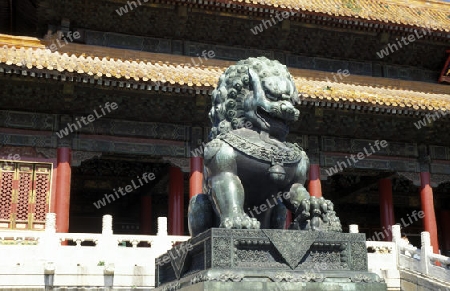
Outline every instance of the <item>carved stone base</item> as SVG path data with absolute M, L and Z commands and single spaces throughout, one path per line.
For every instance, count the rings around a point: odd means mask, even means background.
M 367 255 L 364 234 L 356 234 L 314 231 L 282 230 L 267 229 L 255 230 L 213 228 L 193 238 L 182 245 L 169 250 L 167 254 L 157 258 L 155 281 L 156 290 L 160 291 L 179 290 L 251 290 L 385 290 L 387 285 L 375 274 L 367 272 Z
M 209 281 L 195 284 L 190 286 L 184 287 L 179 286 L 179 284 L 165 286 L 161 288 L 152 289 L 158 291 L 162 290 L 167 291 L 173 291 L 177 290 L 182 291 L 302 291 L 300 290 L 308 291 L 312 290 L 317 291 L 343 290 L 362 291 L 387 291 L 385 283 L 361 283 L 333 281 L 320 283 L 310 282 L 284 282 L 280 283 L 274 282 L 249 281 L 243 282 L 213 282 Z

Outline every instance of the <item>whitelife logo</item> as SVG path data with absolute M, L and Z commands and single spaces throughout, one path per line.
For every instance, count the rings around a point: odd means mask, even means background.
M 414 122 L 415 127 L 418 129 L 420 129 L 427 126 L 427 124 L 431 123 L 431 118 L 435 121 L 440 118 L 443 117 L 445 117 L 448 113 L 449 112 L 444 112 L 439 110 L 439 111 L 432 114 L 428 114 L 424 115 L 427 116 L 421 120 L 417 121 L 419 122 Z
M 274 204 L 271 204 L 271 200 L 270 202 L 268 197 L 266 200 L 267 203 L 264 203 L 258 206 L 254 206 L 253 210 L 249 209 L 248 207 L 249 213 L 253 218 L 255 218 L 253 211 L 255 211 L 257 215 L 258 215 L 272 208 L 277 205 L 282 201 L 281 198 L 282 197 L 286 200 L 290 198 L 290 193 L 288 192 L 283 192 L 278 192 L 276 196 L 272 195 L 272 199 Z
M 0 162 L 0 168 L 2 168 L 4 166 L 10 166 L 14 165 L 14 162 L 17 161 L 21 160 L 21 158 L 19 154 L 13 154 L 15 155 L 10 154 L 9 153 L 7 157 L 3 156 L 2 155 L 1 159 L 7 160 L 9 161 L 4 161 Z
M 197 64 L 194 59 L 194 57 L 191 57 L 191 63 L 196 66 L 202 64 L 203 64 L 203 59 L 204 59 L 206 61 L 215 57 L 215 52 L 213 50 L 209 50 L 208 52 L 205 50 L 203 50 L 201 55 L 200 57 L 198 53 L 197 56 L 198 60 L 199 58 L 200 64 Z M 202 60 L 202 56 L 203 58 Z
M 272 27 L 272 25 L 276 25 L 278 19 L 278 22 L 282 22 L 284 20 L 298 13 L 294 11 L 293 12 L 291 8 L 290 11 L 276 12 L 275 16 L 277 20 L 272 16 L 269 20 L 261 20 L 261 24 L 257 25 L 253 28 L 250 29 L 253 34 L 256 35 L 259 33 L 261 33 L 266 29 L 270 27 Z
M 118 15 L 121 16 L 129 12 L 128 7 L 130 8 L 130 11 L 137 8 L 142 5 L 141 0 L 137 0 L 137 4 L 136 1 L 127 1 L 127 5 L 125 5 L 121 7 L 120 8 L 115 10 Z M 150 0 L 142 0 L 142 2 L 146 3 Z M 132 7 L 133 5 L 134 7 L 134 8 Z
M 108 203 L 110 203 L 116 200 L 116 196 L 118 200 L 121 197 L 117 192 L 118 191 L 123 196 L 127 195 L 126 194 L 131 192 L 139 188 L 145 184 L 141 180 L 138 175 L 137 178 L 139 181 L 139 185 L 136 184 L 134 180 L 132 180 L 130 184 L 124 187 L 125 188 L 119 187 L 116 192 L 116 188 L 113 189 L 115 196 L 115 198 L 113 194 L 104 194 L 105 197 L 98 201 L 93 203 L 96 208 L 98 209 L 104 206 Z M 145 182 L 146 184 L 155 179 L 155 174 L 153 173 L 143 173 L 142 178 Z
M 385 48 L 376 53 L 380 59 L 381 59 L 388 55 L 397 51 L 401 48 L 402 48 L 402 44 L 401 42 L 402 41 L 405 46 L 406 46 L 415 41 L 416 41 L 416 37 L 418 39 L 422 38 L 427 35 L 427 33 L 424 28 L 423 30 L 422 28 L 423 35 L 420 35 L 417 30 L 414 30 L 414 34 L 411 34 L 406 37 L 402 37 L 401 36 L 401 41 L 397 39 L 396 37 L 397 44 L 393 44 L 389 43 Z M 431 29 L 427 28 L 429 34 L 431 34 Z M 408 38 L 409 42 L 406 40 Z
M 345 169 L 352 166 L 352 161 L 354 165 L 361 160 L 371 155 L 376 152 L 371 143 L 369 143 L 370 149 L 371 147 L 372 152 L 369 153 L 366 148 L 366 147 L 363 148 L 364 152 L 358 152 L 356 156 L 355 155 L 351 154 L 350 159 L 345 155 L 346 161 L 347 162 L 343 161 L 343 162 L 339 161 L 336 163 L 338 164 L 333 167 L 328 168 L 330 169 L 325 169 L 325 170 L 329 177 L 341 171 L 343 171 L 343 165 Z M 378 151 L 381 151 L 380 144 L 382 148 L 384 148 L 388 146 L 388 144 L 386 140 L 381 140 L 383 141 L 376 140 L 374 144 Z M 340 170 L 338 170 L 338 165 L 339 167 Z M 354 159 L 356 157 L 358 160 Z
M 336 72 L 338 73 L 331 73 L 333 77 L 334 81 L 334 82 L 338 82 L 342 80 L 345 76 L 345 78 L 351 75 L 348 69 L 343 70 L 341 69 L 340 69 Z M 326 81 L 328 82 L 331 82 L 327 75 Z M 338 78 L 336 76 L 336 75 L 339 76 L 339 81 Z
M 77 117 L 76 120 L 76 124 L 74 123 L 67 123 L 67 126 L 63 129 L 62 129 L 58 132 L 56 132 L 56 135 L 60 138 L 64 138 L 62 137 L 67 136 L 71 133 L 75 130 L 75 131 L 79 130 L 83 126 L 78 119 Z M 81 121 L 85 126 L 106 115 L 104 108 L 100 105 L 101 112 L 103 115 L 99 114 L 96 109 L 92 112 L 95 114 L 91 114 L 86 117 L 80 117 Z M 113 102 L 112 103 L 106 102 L 104 106 L 108 113 L 110 113 L 112 108 L 112 110 L 116 110 L 118 107 L 117 103 Z M 69 132 L 70 129 L 70 133 Z
M 169 255 L 165 255 L 161 258 L 157 258 L 155 264 L 158 266 L 166 264 L 170 262 L 171 258 L 175 261 L 180 257 L 186 253 L 193 250 L 193 246 L 189 243 L 182 243 L 179 245 L 175 246 L 170 250 L 168 251 Z
M 60 39 L 56 39 L 56 41 L 53 41 L 51 45 L 45 47 L 47 48 L 54 52 L 68 44 L 69 42 L 73 42 L 78 39 L 81 38 L 81 34 L 77 31 L 74 32 L 68 31 L 66 35 L 61 35 L 61 41 L 64 41 L 64 43 L 62 43 L 61 44 Z M 69 41 L 67 40 L 68 38 L 69 40 Z
M 416 222 L 420 219 L 424 219 L 425 215 L 424 211 L 420 211 L 414 210 L 411 215 L 407 214 L 408 219 L 409 223 L 407 223 L 402 217 L 401 220 L 401 225 L 400 223 L 401 228 L 407 227 L 407 226 L 411 225 Z M 383 240 L 387 237 L 388 237 L 390 232 L 392 232 L 392 226 L 388 226 L 387 229 L 383 226 L 383 231 L 379 232 L 375 232 L 373 236 L 372 237 L 367 239 L 367 241 L 374 241 L 378 240 L 379 241 Z M 414 218 L 414 222 L 413 220 L 412 218 Z

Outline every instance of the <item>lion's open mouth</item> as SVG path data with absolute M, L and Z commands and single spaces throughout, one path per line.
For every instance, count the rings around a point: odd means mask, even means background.
M 287 120 L 274 116 L 269 113 L 263 108 L 258 106 L 256 114 L 258 117 L 260 119 L 265 123 L 267 127 L 271 128 L 278 127 L 281 129 L 285 129 L 288 124 L 287 125 Z

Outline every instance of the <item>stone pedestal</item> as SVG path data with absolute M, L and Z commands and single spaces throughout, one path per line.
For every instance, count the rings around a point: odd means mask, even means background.
M 282 290 L 287 291 L 304 290 L 386 290 L 386 284 L 376 275 L 367 271 L 367 255 L 364 234 L 311 231 L 260 229 L 262 230 L 227 229 L 213 228 L 170 250 L 156 260 L 155 289 L 164 291 L 175 290 L 211 290 L 218 291 L 231 290 L 235 291 L 250 290 Z

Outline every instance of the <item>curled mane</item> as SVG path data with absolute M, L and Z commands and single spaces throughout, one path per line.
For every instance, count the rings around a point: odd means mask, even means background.
M 270 60 L 265 57 L 259 57 L 257 58 L 250 58 L 238 62 L 230 67 L 220 76 L 218 85 L 212 93 L 212 106 L 209 113 L 209 117 L 212 123 L 210 138 L 214 139 L 217 135 L 229 132 L 229 131 L 247 126 L 249 121 L 245 118 L 245 110 L 244 106 L 246 98 L 253 98 L 251 81 L 249 74 L 249 68 L 256 72 L 261 80 L 267 77 L 274 76 L 278 76 L 283 77 L 293 82 L 292 78 L 286 66 L 275 60 Z M 299 101 L 297 92 L 295 88 L 295 93 L 291 99 L 292 104 L 297 104 Z

